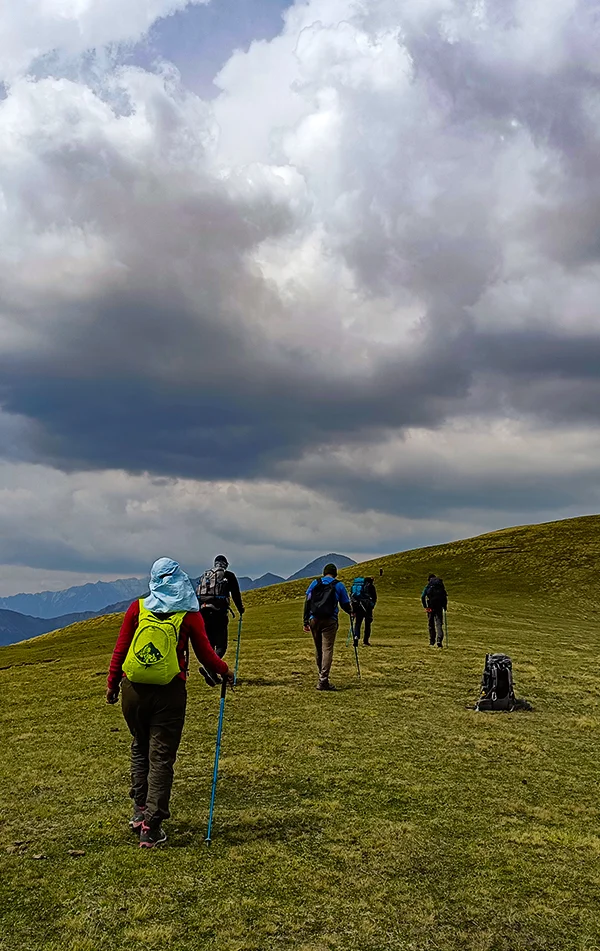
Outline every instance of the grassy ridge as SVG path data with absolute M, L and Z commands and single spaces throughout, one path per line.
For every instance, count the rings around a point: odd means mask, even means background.
M 7 745 L 0 772 L 0 906 L 2 950 L 94 951 L 144 948 L 319 951 L 546 951 L 600 947 L 596 908 L 600 877 L 597 794 L 598 734 L 596 596 L 590 597 L 600 518 L 589 518 L 505 532 L 376 561 L 384 567 L 372 649 L 362 649 L 363 683 L 358 685 L 351 652 L 339 638 L 332 677 L 341 689 L 336 695 L 317 695 L 310 642 L 299 628 L 304 581 L 248 594 L 240 688 L 228 701 L 213 848 L 203 846 L 219 698 L 196 676 L 191 677 L 188 720 L 176 773 L 169 847 L 162 853 L 140 854 L 126 827 L 128 735 L 118 710 L 103 705 L 104 675 L 121 617 L 97 619 L 0 651 L 1 720 Z M 484 652 L 499 648 L 513 654 L 518 692 L 535 704 L 533 714 L 482 715 L 466 708 L 476 699 Z M 449 651 L 429 650 L 418 596 L 429 568 L 445 577 L 451 596 Z

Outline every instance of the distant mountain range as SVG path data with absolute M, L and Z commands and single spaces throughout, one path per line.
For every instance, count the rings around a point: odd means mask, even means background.
M 0 599 L 0 647 L 63 628 L 79 621 L 108 614 L 124 612 L 134 598 L 144 596 L 148 590 L 146 579 L 132 578 L 73 587 L 60 592 L 44 592 L 37 594 L 20 594 Z M 318 576 L 328 562 L 334 562 L 340 568 L 350 567 L 357 563 L 346 556 L 329 553 L 318 558 L 287 579 L 269 572 L 256 579 L 243 576 L 237 579 L 243 592 L 289 581 Z M 51 610 L 60 611 L 59 615 L 49 614 Z M 64 611 L 65 606 L 71 607 L 71 611 Z
M 97 582 L 69 588 L 65 590 L 53 592 L 48 591 L 34 594 L 19 594 L 0 599 L 0 608 L 39 618 L 56 618 L 69 613 L 96 612 L 115 602 L 134 598 L 141 592 L 147 589 L 147 579 L 130 578 L 109 582 Z

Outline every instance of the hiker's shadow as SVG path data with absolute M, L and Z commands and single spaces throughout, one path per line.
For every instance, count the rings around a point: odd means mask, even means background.
M 239 846 L 261 841 L 291 842 L 315 832 L 315 823 L 306 819 L 296 821 L 288 816 L 285 822 L 275 823 L 269 818 L 257 818 L 244 823 L 238 820 L 231 822 L 225 817 L 213 827 L 213 839 L 226 846 Z M 179 823 L 170 835 L 168 844 L 172 848 L 197 848 L 206 844 L 206 829 L 186 823 Z
M 303 683 L 298 676 L 291 679 L 283 679 L 281 678 L 272 680 L 264 678 L 247 678 L 238 681 L 235 689 L 246 687 L 283 687 L 285 688 L 303 686 Z

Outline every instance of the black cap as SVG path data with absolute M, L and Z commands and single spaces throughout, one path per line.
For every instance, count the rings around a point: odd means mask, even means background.
M 214 560 L 214 566 L 222 565 L 226 568 L 228 567 L 229 563 L 225 555 L 217 555 Z

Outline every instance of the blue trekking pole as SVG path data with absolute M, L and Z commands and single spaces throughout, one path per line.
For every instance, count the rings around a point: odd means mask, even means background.
M 211 834 L 216 793 L 221 742 L 224 714 L 227 683 L 225 677 L 222 682 L 216 746 L 210 806 L 207 835 L 205 840 L 207 845 L 211 845 Z
M 241 639 L 242 625 L 243 621 L 243 617 L 240 613 L 238 628 L 238 634 L 237 643 L 235 664 L 234 673 L 234 685 L 238 684 L 237 683 L 237 679 L 239 662 Z

